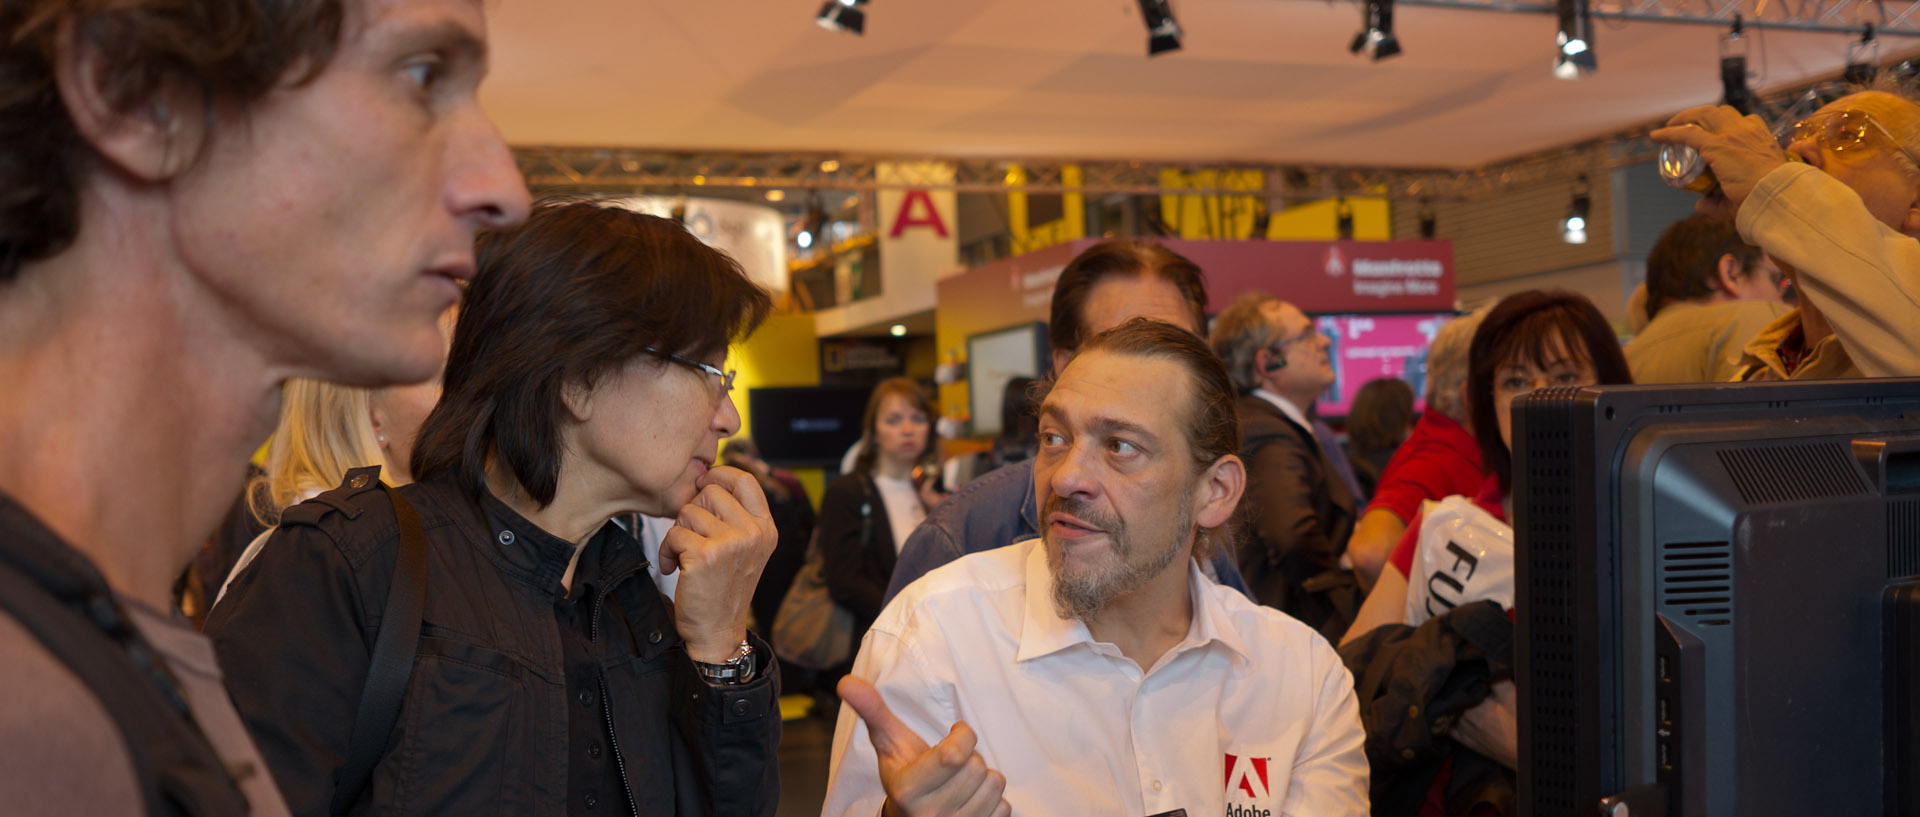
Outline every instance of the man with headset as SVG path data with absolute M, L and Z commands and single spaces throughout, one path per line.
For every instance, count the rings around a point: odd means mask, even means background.
M 1329 355 L 1330 342 L 1300 309 L 1263 291 L 1244 294 L 1217 317 L 1209 340 L 1241 393 L 1235 405 L 1242 438 L 1240 455 L 1247 465 L 1247 494 L 1237 563 L 1256 601 L 1284 610 L 1333 639 L 1345 628 L 1353 612 L 1340 603 L 1339 594 L 1351 584 L 1350 574 L 1338 569 L 1355 521 L 1355 499 L 1349 487 L 1339 478 L 1316 440 L 1308 410 L 1335 379 Z

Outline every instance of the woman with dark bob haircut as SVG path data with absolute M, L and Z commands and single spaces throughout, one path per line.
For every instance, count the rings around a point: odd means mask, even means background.
M 386 614 L 390 591 L 409 586 L 401 561 L 404 512 L 368 474 L 353 471 L 342 486 L 284 512 L 281 527 L 208 622 L 232 695 L 294 814 L 318 817 L 344 807 L 353 814 L 503 814 L 773 815 L 778 800 L 776 670 L 764 643 L 746 633 L 750 598 L 776 536 L 763 493 L 751 475 L 714 464 L 718 442 L 741 426 L 724 363 L 728 347 L 765 319 L 770 300 L 732 261 L 669 221 L 587 201 L 549 201 L 536 206 L 525 226 L 484 235 L 445 371 L 443 396 L 423 425 L 412 457 L 417 483 L 396 490 L 424 533 L 424 598 L 417 642 L 395 715 L 372 717 L 388 699 L 375 692 L 392 672 L 380 639 L 412 622 Z M 636 513 L 678 518 L 659 551 L 661 572 L 679 572 L 675 603 L 666 603 L 649 579 L 640 544 L 613 520 Z
M 1530 290 L 1507 296 L 1492 309 L 1475 332 L 1469 350 L 1469 372 L 1461 391 L 1489 478 L 1472 505 L 1485 514 L 1488 529 L 1511 531 L 1511 406 L 1517 398 L 1541 387 L 1631 383 L 1630 373 L 1615 332 L 1599 310 L 1584 296 L 1566 291 Z M 1428 520 L 1423 515 L 1410 525 L 1344 639 L 1343 646 L 1382 625 L 1408 623 L 1407 602 L 1412 565 Z M 1496 678 L 1492 697 L 1463 713 L 1450 734 L 1463 745 L 1510 769 L 1517 763 L 1517 740 L 1513 717 L 1513 684 Z

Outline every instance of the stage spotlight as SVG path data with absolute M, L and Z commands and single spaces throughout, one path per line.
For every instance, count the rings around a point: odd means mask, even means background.
M 1588 177 L 1584 173 L 1578 177 L 1568 211 L 1562 222 L 1563 242 L 1570 244 L 1585 244 L 1587 240 L 1588 219 L 1591 213 L 1591 199 L 1589 189 Z
M 1183 32 L 1173 16 L 1169 6 L 1169 0 L 1137 0 L 1149 36 L 1148 43 L 1149 57 L 1170 51 L 1180 50 Z
M 1437 221 L 1431 199 L 1422 199 L 1418 213 L 1419 232 L 1423 239 L 1432 239 L 1436 236 Z
M 1844 81 L 1849 85 L 1862 86 L 1872 83 L 1878 72 L 1878 48 L 1873 25 L 1867 22 L 1860 40 L 1849 44 L 1847 54 L 1847 61 L 1843 74 Z
M 1554 71 L 1555 77 L 1566 80 L 1577 80 L 1598 68 L 1594 50 L 1594 29 L 1588 0 L 1557 0 L 1558 32 L 1556 40 L 1557 50 Z
M 864 35 L 864 10 L 867 0 L 827 0 L 815 17 L 816 24 L 827 30 L 847 32 L 857 35 Z
M 1342 240 L 1352 240 L 1354 236 L 1354 218 L 1352 205 L 1342 196 L 1337 199 L 1336 210 L 1336 224 L 1338 237 Z
M 1350 52 L 1357 54 L 1369 49 L 1374 62 L 1402 53 L 1392 29 L 1392 0 L 1365 0 L 1363 7 L 1363 27 L 1355 36 L 1349 48 Z

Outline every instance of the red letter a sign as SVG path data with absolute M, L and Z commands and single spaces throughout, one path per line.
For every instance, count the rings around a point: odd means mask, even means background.
M 904 230 L 911 226 L 931 226 L 940 238 L 948 238 L 948 232 L 928 192 L 919 189 L 906 191 L 888 238 L 899 238 Z M 914 216 L 913 211 L 916 201 L 922 206 L 923 215 Z

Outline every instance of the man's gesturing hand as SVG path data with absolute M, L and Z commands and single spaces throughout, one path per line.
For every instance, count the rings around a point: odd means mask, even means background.
M 1703 198 L 1695 208 L 1703 213 L 1731 219 L 1762 178 L 1785 162 L 1785 154 L 1763 120 L 1756 116 L 1743 116 L 1729 106 L 1702 106 L 1682 111 L 1669 120 L 1668 126 L 1651 132 L 1650 137 L 1654 142 L 1686 145 L 1697 150 L 1712 170 L 1720 185 L 1721 196 Z
M 715 467 L 698 480 L 698 494 L 679 511 L 676 522 L 661 543 L 658 561 L 661 574 L 680 572 L 673 606 L 675 623 L 691 659 L 709 664 L 730 661 L 745 635 L 751 597 L 778 536 L 761 489 L 750 475 L 733 467 Z
M 987 768 L 981 755 L 975 749 L 978 738 L 964 722 L 955 724 L 946 738 L 932 748 L 889 710 L 877 688 L 864 679 L 849 674 L 838 685 L 838 695 L 864 720 L 878 759 L 879 776 L 888 799 L 883 813 L 888 817 L 1010 817 L 1011 808 L 1002 798 L 1006 779 L 998 772 Z

